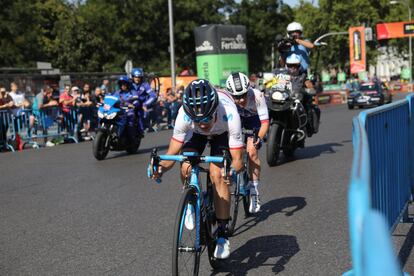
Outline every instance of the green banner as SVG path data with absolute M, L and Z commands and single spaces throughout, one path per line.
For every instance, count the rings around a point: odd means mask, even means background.
M 368 81 L 368 76 L 366 71 L 363 71 L 358 73 L 358 77 L 360 81 L 366 81 L 364 82 Z
M 337 74 L 337 80 L 340 82 L 345 82 L 346 80 L 346 74 L 343 72 L 341 72 Z
M 216 54 L 214 55 L 201 55 L 196 57 L 197 69 L 197 76 L 200 78 L 207 79 L 213 84 L 221 87 L 225 87 L 225 83 L 228 76 L 232 73 L 237 72 L 241 72 L 248 75 L 248 59 L 247 54 Z
M 411 73 L 409 69 L 407 68 L 403 68 L 401 71 L 401 78 L 407 80 L 411 79 L 410 78 L 410 75 Z
M 322 82 L 329 82 L 330 80 L 330 75 L 326 72 L 322 72 Z

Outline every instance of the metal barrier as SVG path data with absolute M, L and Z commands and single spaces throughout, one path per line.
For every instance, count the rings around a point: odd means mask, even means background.
M 410 117 L 409 104 L 407 100 L 404 100 L 393 103 L 359 113 L 359 118 L 367 133 L 371 165 L 369 169 L 371 170 L 371 188 L 372 208 L 379 210 L 386 218 L 391 231 L 393 231 L 401 216 L 406 213 L 407 205 L 411 195 L 410 162 L 411 162 L 409 148 L 410 142 Z
M 410 159 L 411 160 L 409 169 L 411 182 L 411 188 L 412 196 L 413 194 L 414 196 L 414 141 L 413 143 L 414 135 L 414 94 L 409 94 L 406 98 L 407 101 L 409 105 L 410 118 L 409 127 L 410 131 L 409 135 L 410 139 L 409 147 Z M 413 196 L 412 197 L 411 195 L 411 200 L 413 200 Z
M 39 148 L 39 146 L 37 142 L 32 140 L 32 136 L 30 123 L 30 119 L 33 115 L 32 114 L 32 110 L 26 109 L 20 109 L 20 110 L 13 112 L 12 113 L 11 117 L 12 121 L 11 128 L 11 139 L 13 140 L 17 140 L 21 139 L 22 141 L 22 147 L 23 149 L 26 144 L 30 144 L 35 148 Z
M 410 112 L 414 99 L 414 95 L 409 95 L 406 99 L 384 106 L 361 112 L 358 117 L 353 117 L 353 142 L 354 154 L 348 198 L 349 208 L 349 225 L 353 270 L 343 274 L 347 276 L 353 275 L 357 276 L 368 275 L 398 275 L 402 274 L 392 248 L 389 233 L 393 231 L 400 218 L 406 218 L 407 205 L 411 197 L 411 191 L 413 180 L 413 157 L 414 121 L 414 114 Z
M 10 111 L 8 110 L 1 110 L 0 113 L 0 145 L 14 152 L 14 148 L 9 143 L 9 139 L 7 139 L 11 136 L 10 131 L 10 127 L 13 123 L 11 117 Z
M 45 138 L 45 142 L 47 138 L 63 137 L 72 141 L 78 144 L 78 139 L 77 139 L 79 131 L 78 112 L 76 108 L 70 109 L 69 112 L 63 112 L 60 107 L 50 107 L 34 111 L 27 109 L 14 112 L 12 110 L 0 111 L 0 133 L 4 133 L 2 129 L 6 130 L 6 138 L 0 140 L 4 140 L 6 147 L 12 151 L 17 150 L 8 142 L 11 140 L 22 140 L 22 149 L 28 144 L 35 148 L 39 148 L 38 139 Z

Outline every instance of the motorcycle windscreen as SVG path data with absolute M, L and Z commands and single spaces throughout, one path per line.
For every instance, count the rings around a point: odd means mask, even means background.
M 121 110 L 118 108 L 114 107 L 117 102 L 119 102 L 119 98 L 114 96 L 113 96 L 108 95 L 104 97 L 104 104 L 102 108 L 101 106 L 103 112 L 107 112 L 111 113 L 114 112 L 118 112 Z

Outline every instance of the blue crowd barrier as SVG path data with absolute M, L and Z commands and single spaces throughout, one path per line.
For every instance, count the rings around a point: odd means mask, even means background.
M 410 131 L 409 136 L 410 134 L 410 141 L 409 145 L 410 159 L 411 160 L 410 165 L 409 172 L 410 170 L 411 188 L 411 200 L 413 200 L 414 190 L 414 141 L 413 143 L 414 135 L 414 94 L 409 94 L 411 95 L 406 96 L 406 99 L 409 104 L 410 118 L 410 128 L 409 126 Z
M 60 107 L 56 106 L 57 107 L 50 107 L 34 111 L 29 109 L 25 109 L 14 112 L 10 110 L 0 112 L 0 128 L 2 128 L 6 130 L 5 145 L 12 151 L 17 150 L 7 141 L 16 140 L 18 134 L 23 143 L 23 148 L 28 144 L 35 148 L 39 148 L 38 140 L 44 138 L 46 142 L 47 138 L 63 137 L 72 141 L 78 144 L 78 117 L 78 110 L 75 108 L 69 110 L 69 112 L 63 112 Z M 2 129 L 0 129 L 0 133 L 4 133 Z
M 353 117 L 353 145 L 354 153 L 348 197 L 349 209 L 349 228 L 353 269 L 343 274 L 347 276 L 402 275 L 402 273 L 392 248 L 390 234 L 401 219 L 406 217 L 408 203 L 412 196 L 413 174 L 413 161 L 414 117 L 411 107 L 414 101 L 414 93 L 405 99 L 388 105 L 361 112 L 358 117 Z M 379 270 L 386 273 L 378 274 Z
M 14 152 L 14 150 L 13 146 L 9 144 L 9 137 L 11 136 L 10 127 L 13 123 L 10 112 L 7 110 L 1 110 L 0 113 L 0 146 L 8 149 Z
M 37 142 L 32 140 L 32 136 L 30 124 L 30 119 L 33 115 L 32 110 L 26 109 L 21 109 L 13 113 L 12 111 L 12 113 L 11 117 L 13 122 L 11 125 L 11 139 L 15 141 L 18 134 L 23 143 L 23 147 L 28 144 L 32 145 L 35 148 L 39 148 L 39 146 Z
M 403 100 L 366 111 L 360 112 L 359 117 L 362 124 L 366 129 L 368 141 L 371 164 L 369 168 L 371 171 L 371 190 L 372 208 L 379 210 L 386 218 L 392 232 L 399 221 L 399 217 L 403 216 L 407 209 L 407 204 L 411 196 L 410 161 L 410 153 L 409 149 L 410 141 L 410 119 L 409 104 L 407 100 Z

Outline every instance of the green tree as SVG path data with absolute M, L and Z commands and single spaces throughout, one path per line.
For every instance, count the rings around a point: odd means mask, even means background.
M 279 1 L 269 0 L 244 0 L 237 4 L 234 5 L 234 12 L 230 17 L 230 22 L 233 24 L 238 24 L 245 25 L 247 29 L 247 44 L 249 56 L 249 70 L 252 72 L 270 70 L 272 44 L 275 43 L 276 34 L 286 34 L 286 27 L 293 19 L 293 11 L 288 5 L 280 5 Z

